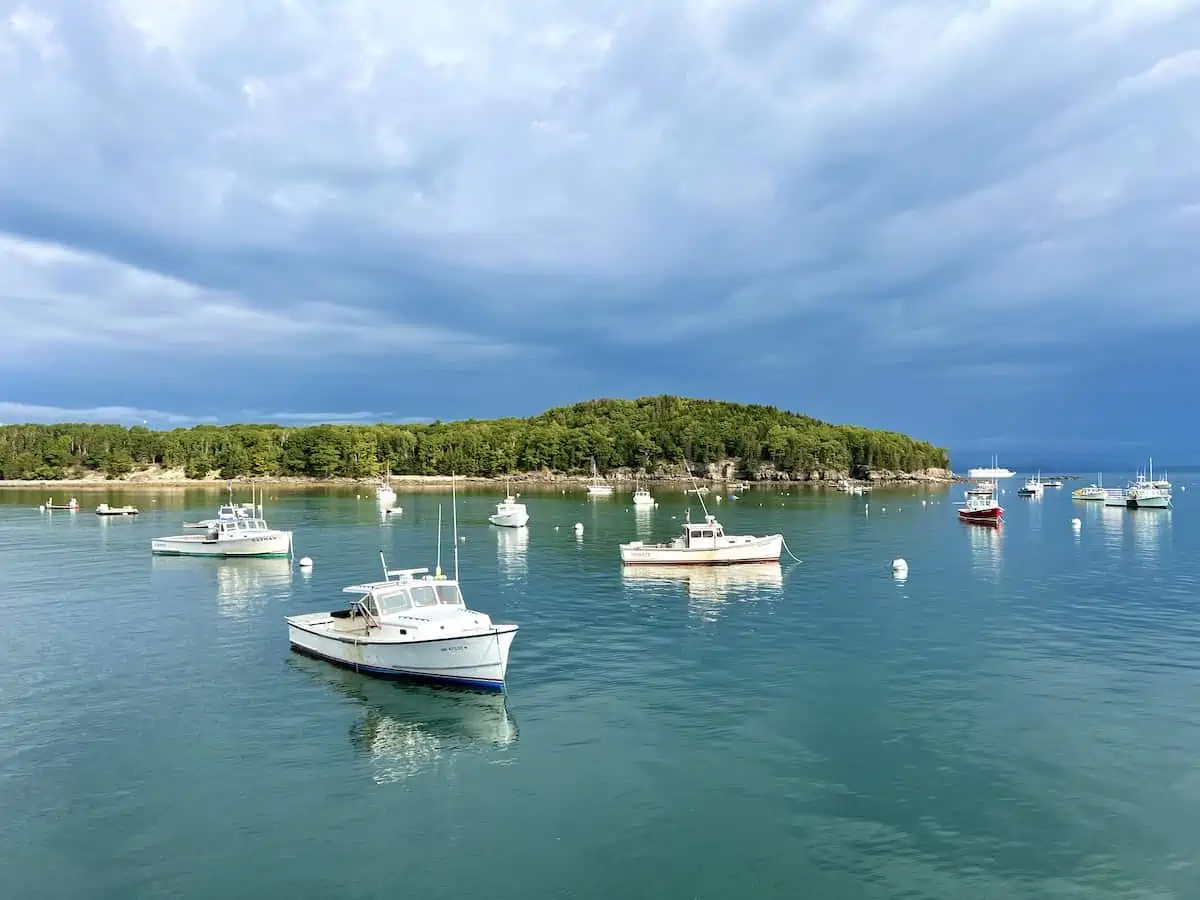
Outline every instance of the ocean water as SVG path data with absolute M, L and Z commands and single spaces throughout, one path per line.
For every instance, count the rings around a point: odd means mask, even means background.
M 676 533 L 688 503 L 681 492 L 658 489 L 659 507 L 636 513 L 627 494 L 589 501 L 582 493 L 526 492 L 532 522 L 523 534 L 487 526 L 493 493 L 459 495 L 460 565 L 468 605 L 519 625 L 505 697 L 381 683 L 289 652 L 284 615 L 344 606 L 342 586 L 378 575 L 381 548 L 392 567 L 434 565 L 439 504 L 446 516 L 443 567 L 454 567 L 447 493 L 400 493 L 403 514 L 382 521 L 372 499 L 341 490 L 267 491 L 269 521 L 295 531 L 297 554 L 315 559 L 311 573 L 285 561 L 151 558 L 149 540 L 211 513 L 222 494 L 195 488 L 80 494 L 83 512 L 38 512 L 45 492 L 0 491 L 0 862 L 5 896 L 16 898 L 607 898 L 1194 898 L 1200 896 L 1200 524 L 1200 475 L 1176 474 L 1175 510 L 1127 511 L 1071 501 L 1072 482 L 1036 501 L 1016 497 L 1019 478 L 1004 483 L 1007 521 L 999 531 L 957 523 L 952 504 L 962 489 L 880 491 L 867 497 L 755 488 L 715 510 L 732 533 L 782 531 L 800 561 L 769 567 L 623 574 L 616 543 Z M 139 504 L 138 519 L 101 519 L 90 512 L 102 500 Z M 893 578 L 892 558 L 908 559 L 907 580 Z

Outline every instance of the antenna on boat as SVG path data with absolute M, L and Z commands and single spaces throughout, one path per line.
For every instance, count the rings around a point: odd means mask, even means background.
M 436 569 L 435 572 L 436 577 L 441 578 L 442 576 L 441 562 L 442 518 L 442 507 L 439 503 L 438 524 L 437 551 Z
M 701 504 L 706 520 L 710 517 L 699 486 L 695 477 L 685 459 L 685 469 L 693 484 L 692 492 L 695 493 Z
M 381 565 L 383 570 L 384 576 L 384 580 L 386 581 L 390 580 L 388 570 L 386 564 L 384 552 L 382 549 L 379 552 Z
M 455 581 L 459 581 L 459 539 L 457 531 L 456 492 L 456 476 L 452 471 L 452 511 L 453 521 L 454 555 Z

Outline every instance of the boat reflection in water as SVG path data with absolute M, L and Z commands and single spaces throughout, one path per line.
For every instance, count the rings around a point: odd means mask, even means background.
M 288 662 L 362 705 L 364 717 L 350 727 L 350 742 L 367 756 L 373 766 L 373 780 L 380 784 L 396 782 L 448 764 L 463 754 L 503 751 L 514 746 L 518 739 L 518 728 L 507 707 L 505 695 L 417 685 L 401 685 L 352 672 L 294 653 Z
M 639 540 L 647 540 L 653 535 L 653 505 L 637 505 L 633 507 L 634 512 L 635 532 Z
M 520 527 L 506 527 L 496 528 L 497 549 L 500 572 L 510 581 L 525 577 L 527 573 L 527 562 L 529 531 L 527 526 Z
M 782 596 L 783 575 L 780 563 L 748 563 L 728 566 L 632 565 L 622 567 L 623 585 L 634 590 L 657 591 L 666 586 L 686 586 L 689 602 L 689 611 L 707 621 L 715 621 L 724 602 L 735 595 L 740 599 L 753 599 L 764 596 L 774 600 Z
M 1157 561 L 1161 543 L 1169 532 L 1171 525 L 1171 509 L 1131 509 L 1128 516 L 1133 537 L 1135 552 L 1138 558 L 1147 561 Z
M 218 612 L 223 615 L 234 617 L 244 616 L 287 591 L 292 583 L 293 571 L 291 560 L 284 558 L 229 558 L 212 561 L 216 567 Z
M 993 576 L 999 575 L 1002 564 L 1003 535 L 1005 527 L 1002 523 L 991 527 L 980 527 L 965 529 L 970 541 L 973 567 Z
M 1119 554 L 1122 548 L 1123 540 L 1123 531 L 1127 514 L 1126 507 L 1105 505 L 1100 509 L 1101 514 L 1099 524 L 1103 534 L 1104 542 L 1110 553 Z

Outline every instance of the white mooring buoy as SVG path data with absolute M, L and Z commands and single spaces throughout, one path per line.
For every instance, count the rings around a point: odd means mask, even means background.
M 313 560 L 307 556 L 300 559 L 299 564 L 301 568 L 312 568 L 313 564 Z
M 905 559 L 901 558 L 897 558 L 892 561 L 892 569 L 894 574 L 898 577 L 903 577 L 907 575 L 908 571 L 908 565 Z

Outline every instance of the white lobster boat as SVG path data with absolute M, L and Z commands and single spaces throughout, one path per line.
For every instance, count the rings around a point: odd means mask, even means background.
M 782 554 L 783 536 L 779 534 L 760 536 L 743 536 L 727 535 L 715 517 L 706 513 L 704 523 L 685 522 L 681 536 L 667 543 L 649 544 L 637 541 L 619 545 L 621 560 L 624 565 L 675 565 L 686 564 L 715 565 L 778 562 Z
M 503 501 L 497 504 L 495 513 L 489 516 L 489 522 L 495 526 L 517 528 L 526 526 L 530 518 L 525 504 L 518 502 L 519 495 L 514 495 L 509 492 Z
M 96 507 L 95 514 L 99 516 L 134 516 L 139 514 L 138 508 L 128 505 L 117 507 L 111 506 L 106 503 L 101 503 Z
M 444 577 L 439 566 L 433 576 L 427 568 L 389 570 L 382 556 L 384 581 L 350 585 L 342 591 L 359 595 L 348 609 L 287 617 L 289 641 L 293 650 L 363 673 L 386 678 L 432 682 L 489 690 L 504 690 L 510 648 L 518 630 L 518 625 L 493 623 L 489 615 L 466 608 L 457 577 L 458 541 L 455 527 L 455 579 Z
M 264 519 L 239 517 L 215 522 L 204 534 L 186 534 L 153 539 L 151 543 L 152 554 L 160 555 L 210 557 L 227 558 L 256 558 L 289 557 L 292 553 L 292 532 L 270 529 Z
M 781 534 L 758 536 L 727 535 L 715 516 L 709 514 L 699 487 L 690 491 L 696 494 L 704 511 L 704 523 L 693 523 L 690 518 L 690 510 L 684 524 L 681 536 L 667 543 L 647 544 L 641 540 L 619 545 L 621 560 L 624 565 L 717 565 L 778 562 L 781 557 L 784 542 Z
M 640 486 L 640 479 L 635 479 L 635 490 L 633 496 L 633 505 L 645 507 L 654 505 L 655 501 L 651 493 Z
M 440 575 L 428 575 L 428 568 L 385 570 L 385 580 L 345 587 L 344 592 L 358 595 L 348 609 L 287 617 L 290 646 L 295 650 L 357 671 L 382 677 L 446 683 L 492 690 L 503 690 L 510 648 L 519 627 L 514 624 L 495 624 L 487 614 L 467 609 L 458 582 Z

